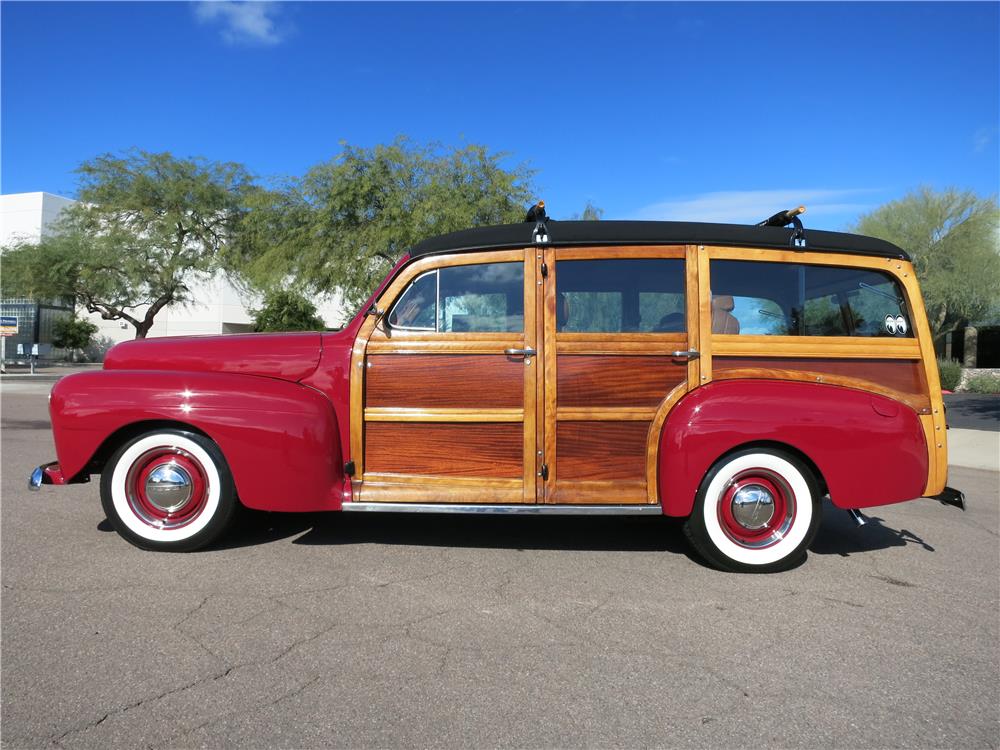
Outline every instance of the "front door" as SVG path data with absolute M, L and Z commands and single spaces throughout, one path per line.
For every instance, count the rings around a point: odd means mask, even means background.
M 414 262 L 393 282 L 379 301 L 388 309 L 378 326 L 372 321 L 359 337 L 354 358 L 354 378 L 352 438 L 359 501 L 369 502 L 472 503 L 509 504 L 536 502 L 536 379 L 540 366 L 537 316 L 537 256 L 531 249 L 431 257 Z

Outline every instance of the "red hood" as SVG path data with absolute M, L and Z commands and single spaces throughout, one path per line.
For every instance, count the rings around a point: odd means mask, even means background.
M 296 382 L 312 373 L 318 367 L 322 346 L 322 338 L 319 332 L 303 333 L 287 333 L 155 338 L 123 342 L 108 351 L 104 363 L 104 369 L 130 369 L 235 373 L 269 377 Z

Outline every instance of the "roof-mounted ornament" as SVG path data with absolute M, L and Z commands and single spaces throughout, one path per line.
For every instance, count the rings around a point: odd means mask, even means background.
M 526 216 L 525 222 L 529 223 L 534 222 L 535 224 L 532 234 L 532 242 L 535 244 L 547 244 L 549 240 L 546 222 L 548 221 L 548 217 L 545 211 L 545 204 L 543 200 L 539 200 L 538 203 L 530 207 Z
M 794 230 L 790 239 L 790 245 L 795 248 L 805 248 L 807 244 L 804 229 L 801 220 L 797 217 L 806 211 L 806 206 L 798 206 L 798 207 L 778 212 L 767 219 L 757 224 L 757 226 L 785 227 L 792 223 Z

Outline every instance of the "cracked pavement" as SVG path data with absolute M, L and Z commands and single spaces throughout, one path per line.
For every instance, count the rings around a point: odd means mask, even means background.
M 194 554 L 159 554 L 136 550 L 111 532 L 100 508 L 97 482 L 30 493 L 24 487 L 31 468 L 54 457 L 43 387 L 4 388 L 2 449 L 2 745 L 11 748 L 60 747 L 639 747 L 1000 747 L 1000 504 L 997 473 L 953 468 L 949 483 L 967 492 L 968 513 L 927 500 L 870 510 L 871 525 L 857 530 L 846 514 L 828 507 L 808 562 L 794 571 L 773 576 L 737 576 L 709 570 L 689 555 L 679 524 L 668 519 L 246 514 L 222 545 Z

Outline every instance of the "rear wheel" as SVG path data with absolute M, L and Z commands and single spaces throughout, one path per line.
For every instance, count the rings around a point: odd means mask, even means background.
M 792 455 L 777 450 L 756 448 L 738 451 L 719 460 L 706 475 L 699 489 L 692 514 L 685 525 L 685 532 L 695 548 L 705 559 L 722 569 L 738 572 L 776 572 L 796 566 L 805 558 L 807 549 L 817 532 L 821 513 L 816 480 L 811 471 Z
M 141 435 L 122 446 L 107 463 L 101 476 L 101 495 L 104 511 L 118 533 L 131 543 L 144 549 L 167 551 L 190 551 L 207 545 L 225 530 L 238 504 L 231 474 L 218 445 L 202 435 L 178 429 L 163 429 Z

